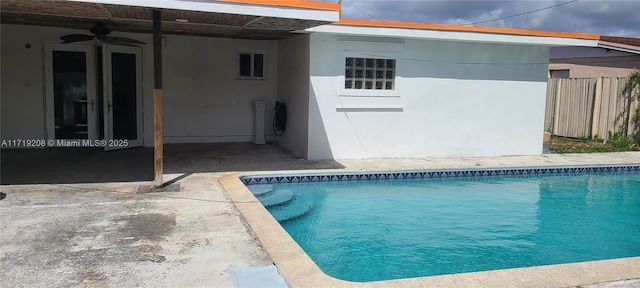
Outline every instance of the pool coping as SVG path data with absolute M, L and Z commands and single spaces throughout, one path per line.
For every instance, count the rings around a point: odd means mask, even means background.
M 266 177 L 254 172 L 244 172 L 223 176 L 219 180 L 223 188 L 241 214 L 246 224 L 272 260 L 289 286 L 293 288 L 298 287 L 313 287 L 320 285 L 327 287 L 492 287 L 569 287 L 631 279 L 640 279 L 640 257 L 635 257 L 583 262 L 475 272 L 369 282 L 353 282 L 340 280 L 325 274 L 263 206 L 245 185 L 242 179 L 249 179 L 253 177 Z M 565 169 L 563 173 L 580 173 L 579 168 L 626 167 L 633 167 L 635 172 L 640 170 L 640 164 L 624 164 L 622 165 L 585 165 L 575 166 L 561 165 L 540 167 L 532 166 L 527 167 L 436 169 L 388 172 L 382 171 L 310 171 L 280 171 L 268 175 L 293 175 L 298 176 L 321 175 L 377 175 L 387 173 L 424 173 L 420 176 L 436 175 L 424 172 L 449 171 L 484 171 L 542 169 Z M 341 178 L 332 180 L 330 176 L 328 181 L 346 181 Z M 472 173 L 471 177 L 476 176 L 492 176 Z

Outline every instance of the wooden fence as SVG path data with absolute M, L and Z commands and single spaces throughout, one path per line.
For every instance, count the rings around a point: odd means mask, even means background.
M 554 135 L 570 137 L 582 137 L 607 139 L 614 133 L 618 132 L 625 136 L 629 136 L 635 129 L 631 120 L 635 109 L 639 103 L 631 93 L 624 93 L 627 78 L 623 77 L 601 78 L 557 78 L 548 80 L 545 116 L 545 130 Z

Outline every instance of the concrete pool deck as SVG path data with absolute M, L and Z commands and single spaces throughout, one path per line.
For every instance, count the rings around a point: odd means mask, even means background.
M 259 208 L 257 202 L 241 192 L 244 186 L 236 186 L 237 173 L 265 174 L 284 171 L 295 172 L 321 171 L 328 172 L 498 167 L 613 164 L 640 164 L 640 152 L 473 158 L 356 160 L 334 161 L 304 161 L 291 156 L 275 145 L 257 146 L 249 144 L 229 145 L 188 145 L 168 149 L 166 180 L 175 179 L 175 191 L 141 193 L 150 181 L 83 183 L 57 183 L 52 179 L 45 184 L 3 185 L 0 190 L 8 195 L 0 203 L 0 260 L 3 286 L 12 287 L 62 286 L 69 287 L 235 287 L 228 269 L 235 268 L 265 267 L 274 262 L 290 287 L 346 286 L 393 287 L 400 283 L 380 282 L 360 284 L 341 281 L 323 275 L 304 254 L 290 254 L 296 248 L 280 241 L 288 237 L 276 232 L 282 228 Z M 544 266 L 530 275 L 517 269 L 450 275 L 404 280 L 403 286 L 490 287 L 570 287 L 601 283 L 591 287 L 639 287 L 640 280 L 617 281 L 640 278 L 640 257 L 624 259 L 579 263 L 569 270 L 557 268 L 564 265 Z M 251 213 L 258 214 L 258 219 L 250 219 Z M 3 153 L 2 165 L 15 165 L 6 163 Z

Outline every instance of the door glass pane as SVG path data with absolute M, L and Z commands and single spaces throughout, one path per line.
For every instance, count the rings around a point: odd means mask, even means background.
M 136 95 L 137 91 L 136 82 L 137 84 L 136 73 L 136 55 L 132 54 L 116 53 L 112 53 L 111 57 L 112 63 L 112 81 L 111 85 L 112 97 L 112 101 L 111 106 L 113 118 L 113 139 L 120 140 L 127 140 L 137 139 L 138 132 L 137 129 L 137 99 Z
M 97 75 L 96 82 L 97 86 L 96 101 L 96 110 L 98 114 L 98 135 L 97 139 L 105 139 L 105 135 L 104 110 L 104 91 L 103 64 L 104 66 L 103 60 L 102 47 L 96 47 L 97 51 L 96 58 L 97 56 L 96 66 L 97 64 L 96 75 Z
M 53 51 L 53 76 L 55 135 L 55 139 L 88 139 L 87 120 L 87 87 L 86 54 L 82 52 L 58 51 Z

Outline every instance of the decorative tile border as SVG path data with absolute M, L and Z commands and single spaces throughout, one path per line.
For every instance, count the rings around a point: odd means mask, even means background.
M 246 185 L 287 183 L 316 182 L 352 181 L 363 180 L 391 180 L 395 179 L 452 178 L 469 177 L 514 176 L 549 175 L 568 174 L 595 173 L 629 172 L 634 171 L 640 171 L 640 164 L 632 165 L 585 166 L 530 167 L 514 168 L 455 169 L 412 171 L 376 172 L 330 173 L 306 174 L 280 175 L 254 175 L 244 176 L 239 179 Z

